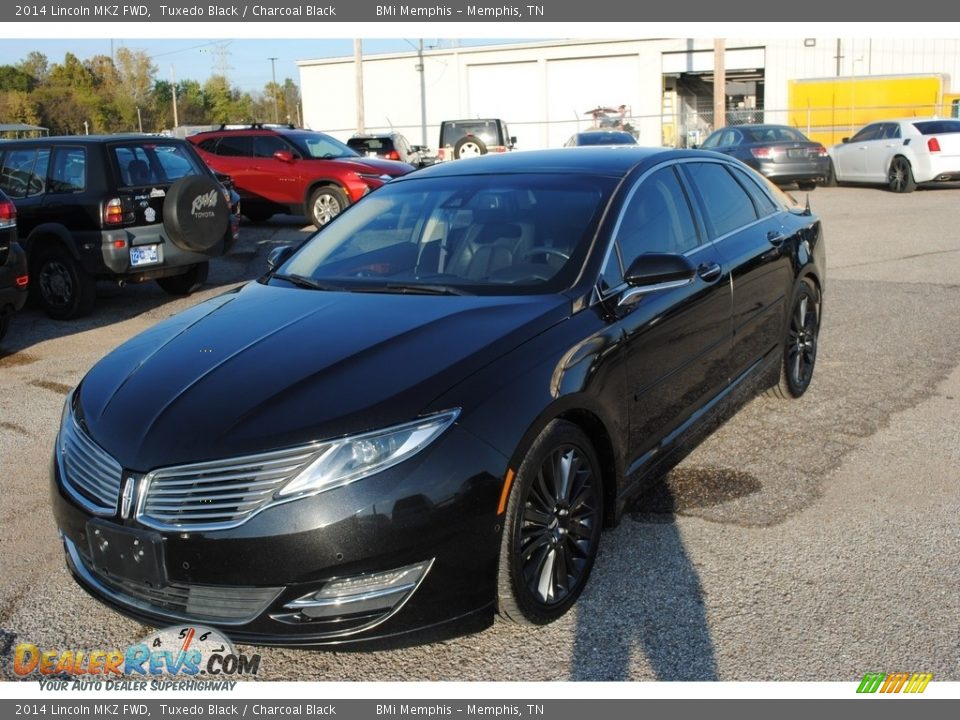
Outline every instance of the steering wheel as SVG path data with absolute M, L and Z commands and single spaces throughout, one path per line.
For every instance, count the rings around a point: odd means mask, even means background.
M 530 248 L 522 254 L 521 261 L 525 261 L 535 256 L 540 255 L 550 256 L 551 255 L 558 257 L 565 261 L 570 260 L 570 255 L 567 253 L 555 248 L 547 246 L 535 246 Z

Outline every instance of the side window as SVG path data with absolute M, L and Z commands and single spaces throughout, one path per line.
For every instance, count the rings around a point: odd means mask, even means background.
M 881 127 L 880 123 L 867 126 L 854 135 L 850 142 L 860 142 L 874 140 L 878 139 L 880 133 Z
M 0 187 L 12 198 L 23 198 L 42 194 L 46 189 L 46 178 L 50 152 L 48 148 L 14 149 L 5 154 L 0 173 Z
M 252 145 L 250 136 L 225 136 L 221 138 L 216 150 L 216 155 L 231 157 L 249 157 L 252 153 Z
M 708 223 L 712 229 L 712 238 L 717 238 L 755 221 L 758 217 L 753 202 L 747 192 L 721 164 L 701 162 L 684 165 L 703 201 Z
M 272 158 L 274 153 L 278 151 L 290 151 L 290 147 L 281 139 L 275 136 L 264 135 L 266 136 L 255 136 L 253 139 L 253 156 L 263 158 Z
M 734 174 L 750 195 L 753 200 L 760 217 L 766 217 L 777 212 L 778 207 L 761 188 L 753 177 L 748 173 L 738 168 L 732 168 Z
M 84 148 L 74 147 L 62 147 L 55 150 L 53 157 L 50 193 L 71 193 L 83 191 L 86 187 L 86 152 Z
M 623 211 L 617 232 L 617 239 L 622 255 L 624 266 L 628 267 L 636 257 L 643 253 L 671 253 L 682 254 L 696 247 L 700 243 L 688 200 L 673 167 L 665 167 L 654 172 L 642 182 Z
M 899 139 L 901 136 L 899 124 L 893 123 L 887 123 L 883 125 L 882 139 Z
M 214 137 L 206 139 L 199 143 L 198 147 L 207 152 L 215 154 L 216 152 L 216 146 L 219 139 Z

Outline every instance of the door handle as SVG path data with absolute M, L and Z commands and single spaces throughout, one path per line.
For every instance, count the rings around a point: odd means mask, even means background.
M 767 233 L 767 239 L 769 243 L 775 247 L 780 247 L 785 240 L 785 235 L 776 231 L 771 231 Z
M 718 263 L 703 263 L 699 266 L 697 271 L 700 278 L 707 282 L 712 282 L 718 279 L 722 272 L 721 266 Z

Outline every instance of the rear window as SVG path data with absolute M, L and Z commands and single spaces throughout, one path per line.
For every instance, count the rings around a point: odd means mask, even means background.
M 347 143 L 349 147 L 360 152 L 365 152 L 388 151 L 394 148 L 391 139 L 379 138 L 350 138 Z
M 960 121 L 954 120 L 933 120 L 913 123 L 914 127 L 923 135 L 945 134 L 956 133 L 960 132 Z
M 743 129 L 744 134 L 747 138 L 748 142 L 758 143 L 769 142 L 808 142 L 807 138 L 797 131 L 788 127 L 769 127 L 767 128 Z
M 442 127 L 442 133 L 440 142 L 441 146 L 454 145 L 464 136 L 471 135 L 478 137 L 487 145 L 497 145 L 502 144 L 499 134 L 499 123 L 494 120 L 478 120 L 476 121 L 457 121 L 444 123 Z
M 185 145 L 157 142 L 148 143 L 132 143 L 113 146 L 111 150 L 121 179 L 121 187 L 137 187 L 158 184 L 170 184 L 183 177 L 203 174 L 204 170 Z

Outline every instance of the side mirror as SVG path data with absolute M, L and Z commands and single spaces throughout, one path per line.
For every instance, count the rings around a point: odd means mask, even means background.
M 272 249 L 268 255 L 267 260 L 268 271 L 272 271 L 284 263 L 292 254 L 294 249 L 292 245 L 281 245 Z
M 848 137 L 843 137 L 842 139 L 842 143 L 848 143 L 850 142 L 850 138 Z
M 278 160 L 284 162 L 289 163 L 293 162 L 294 157 L 292 152 L 285 150 L 280 150 L 273 153 L 273 157 Z
M 517 137 L 512 135 L 509 139 L 510 144 L 511 148 L 517 144 Z
M 691 144 L 690 147 L 692 149 L 700 149 L 701 146 L 699 144 L 693 143 L 695 144 Z
M 630 265 L 625 274 L 625 281 L 631 288 L 649 292 L 662 289 L 681 286 L 692 281 L 696 274 L 696 269 L 690 261 L 682 255 L 663 253 L 645 253 L 638 256 Z

